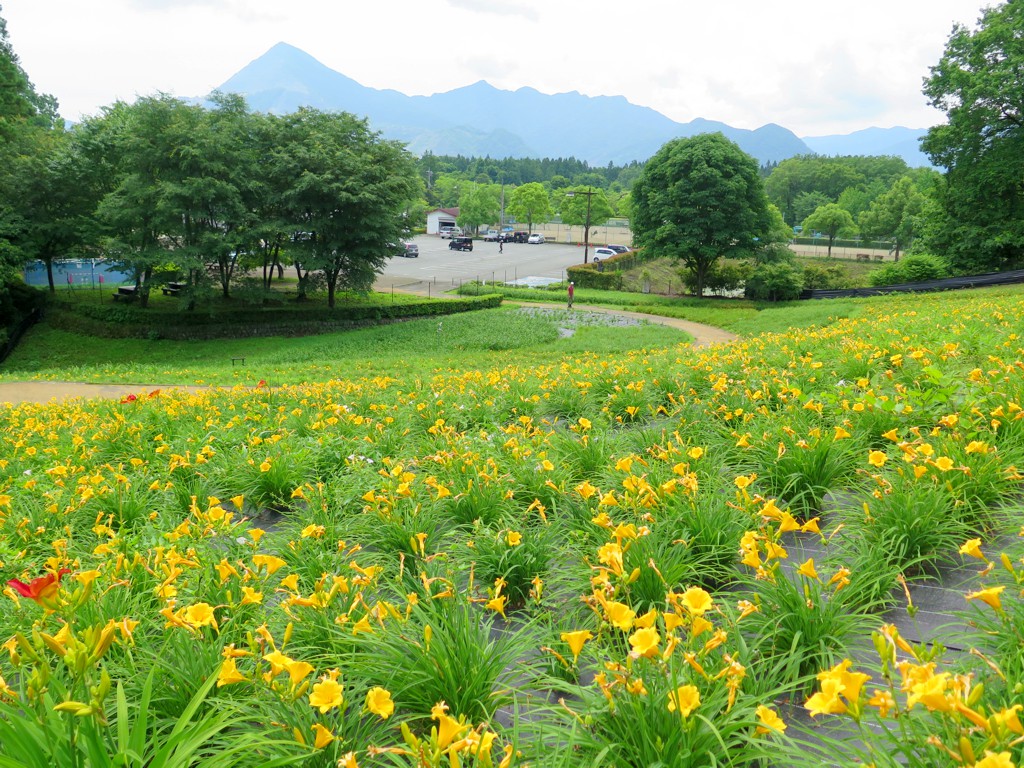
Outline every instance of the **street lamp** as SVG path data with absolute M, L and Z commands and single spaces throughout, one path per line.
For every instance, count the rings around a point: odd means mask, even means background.
M 591 214 L 591 206 L 592 198 L 595 193 L 595 191 L 588 188 L 586 191 L 572 191 L 566 192 L 566 197 L 574 197 L 577 195 L 585 195 L 587 198 L 587 206 L 585 220 L 585 239 L 584 264 L 588 263 L 589 233 Z

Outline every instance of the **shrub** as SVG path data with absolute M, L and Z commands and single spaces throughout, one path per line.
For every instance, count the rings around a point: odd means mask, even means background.
M 905 257 L 902 261 L 887 265 L 870 273 L 869 280 L 872 286 L 879 286 L 892 285 L 911 282 L 920 282 L 948 277 L 951 273 L 948 264 L 942 258 L 924 254 Z
M 773 301 L 784 301 L 798 298 L 804 286 L 802 274 L 799 269 L 785 262 L 779 263 L 763 264 L 756 267 L 746 282 L 746 297 L 751 299 Z
M 623 281 L 623 272 L 609 267 L 600 272 L 592 265 L 581 265 L 567 268 L 567 279 L 575 283 L 576 288 L 589 288 L 609 290 L 616 290 L 621 289 Z
M 809 265 L 805 266 L 803 272 L 804 289 L 834 290 L 848 287 L 850 283 L 850 275 L 847 269 L 841 264 L 835 264 L 827 266 Z

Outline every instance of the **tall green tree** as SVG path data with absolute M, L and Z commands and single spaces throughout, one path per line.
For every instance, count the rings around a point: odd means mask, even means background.
M 177 130 L 187 133 L 173 156 L 172 174 L 160 182 L 162 203 L 180 225 L 167 233 L 174 248 L 175 256 L 186 255 L 189 261 L 189 283 L 198 288 L 209 267 L 214 269 L 222 296 L 227 299 L 240 255 L 255 249 L 254 222 L 256 171 L 256 157 L 254 151 L 254 121 L 242 97 L 214 94 L 213 108 L 208 110 L 190 106 L 178 113 L 179 123 Z
M 902 177 L 887 192 L 872 202 L 868 210 L 860 214 L 859 221 L 862 236 L 869 238 L 883 238 L 892 240 L 895 254 L 895 261 L 899 260 L 900 254 L 909 244 L 915 235 L 924 203 L 924 197 L 917 189 L 910 177 Z
M 500 199 L 500 186 L 488 183 L 463 182 L 460 187 L 459 198 L 459 214 L 456 220 L 459 226 L 467 232 L 478 230 L 481 226 L 496 222 L 500 215 L 501 204 Z
M 962 273 L 1008 269 L 1024 266 L 1024 133 L 1024 99 L 1022 95 L 1024 3 L 1014 0 L 984 9 L 975 30 L 956 24 L 941 58 L 924 83 L 924 92 L 933 106 L 947 113 L 947 123 L 931 128 L 921 145 L 936 165 L 946 168 L 946 184 L 938 191 L 942 222 L 931 224 L 932 240 L 947 256 L 955 270 Z
M 831 252 L 834 242 L 841 232 L 853 234 L 855 230 L 855 224 L 851 215 L 848 211 L 836 203 L 829 203 L 818 208 L 803 221 L 804 233 L 819 232 L 826 236 L 828 240 L 828 257 L 831 258 Z
M 707 275 L 721 257 L 749 254 L 759 241 L 767 237 L 771 224 L 768 205 L 757 162 L 719 132 L 669 141 L 651 158 L 633 187 L 632 198 L 634 242 L 655 256 L 675 256 L 693 272 L 698 296 L 703 296 Z
M 22 263 L 36 257 L 35 244 L 25 239 L 26 232 L 31 226 L 33 210 L 43 198 L 39 194 L 42 184 L 38 174 L 48 168 L 63 127 L 57 112 L 57 102 L 52 96 L 38 93 L 23 69 L 9 41 L 5 20 L 0 16 L 0 284 L 12 278 Z M 31 200 L 25 197 L 31 192 Z
M 141 307 L 147 306 L 150 293 L 161 270 L 172 261 L 171 236 L 179 233 L 182 225 L 180 208 L 168 203 L 165 186 L 177 183 L 178 173 L 176 154 L 189 139 L 190 120 L 183 114 L 191 109 L 181 102 L 166 96 L 142 98 L 133 104 L 119 102 L 104 109 L 102 115 L 89 121 L 89 132 L 96 140 L 97 150 L 115 170 L 115 184 L 97 206 L 97 215 L 103 229 L 105 252 L 109 258 L 134 279 Z M 174 251 L 173 262 L 177 269 L 199 273 L 202 267 L 195 261 L 196 253 L 184 247 Z
M 542 184 L 537 181 L 517 186 L 510 194 L 506 211 L 519 222 L 526 222 L 531 233 L 534 222 L 547 220 L 551 212 L 550 197 Z
M 69 134 L 60 129 L 33 131 L 22 135 L 22 142 L 31 141 L 22 154 L 8 166 L 4 187 L 11 197 L 13 209 L 17 211 L 18 226 L 8 234 L 24 260 L 37 259 L 44 263 L 50 292 L 55 292 L 53 268 L 56 260 L 96 255 L 91 249 L 95 242 L 91 219 L 101 194 L 95 182 L 97 178 L 87 157 L 81 153 Z
M 415 168 L 409 155 L 399 143 L 383 140 L 369 129 L 366 122 L 346 113 L 332 114 L 310 109 L 303 109 L 286 117 L 286 143 L 278 160 L 294 180 L 284 195 L 287 218 L 301 235 L 297 240 L 296 251 L 307 267 L 322 272 L 328 291 L 328 305 L 334 308 L 338 289 L 368 292 L 390 256 L 390 245 L 398 241 L 406 230 L 402 211 L 416 193 Z

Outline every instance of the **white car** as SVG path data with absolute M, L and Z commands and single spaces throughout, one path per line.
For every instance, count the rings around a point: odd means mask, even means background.
M 493 242 L 497 242 L 500 237 L 499 231 L 495 230 L 488 230 L 483 237 L 484 241 Z
M 530 244 L 542 244 L 546 242 L 544 234 L 539 233 L 535 233 L 530 235 L 527 242 Z
M 616 251 L 607 247 L 595 247 L 593 251 L 594 258 L 603 260 L 617 255 Z
M 457 227 L 441 227 L 439 230 L 439 235 L 442 239 L 455 237 L 463 235 L 461 228 Z

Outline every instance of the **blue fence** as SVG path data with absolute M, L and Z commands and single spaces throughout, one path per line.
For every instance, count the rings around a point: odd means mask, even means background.
M 84 259 L 82 260 L 72 260 L 54 261 L 53 266 L 54 283 L 58 288 L 62 285 L 91 288 L 110 284 L 118 285 L 130 280 L 126 274 L 117 270 L 107 261 L 100 259 Z M 30 285 L 43 286 L 48 284 L 45 264 L 41 261 L 34 261 L 26 265 L 24 271 L 25 282 Z

